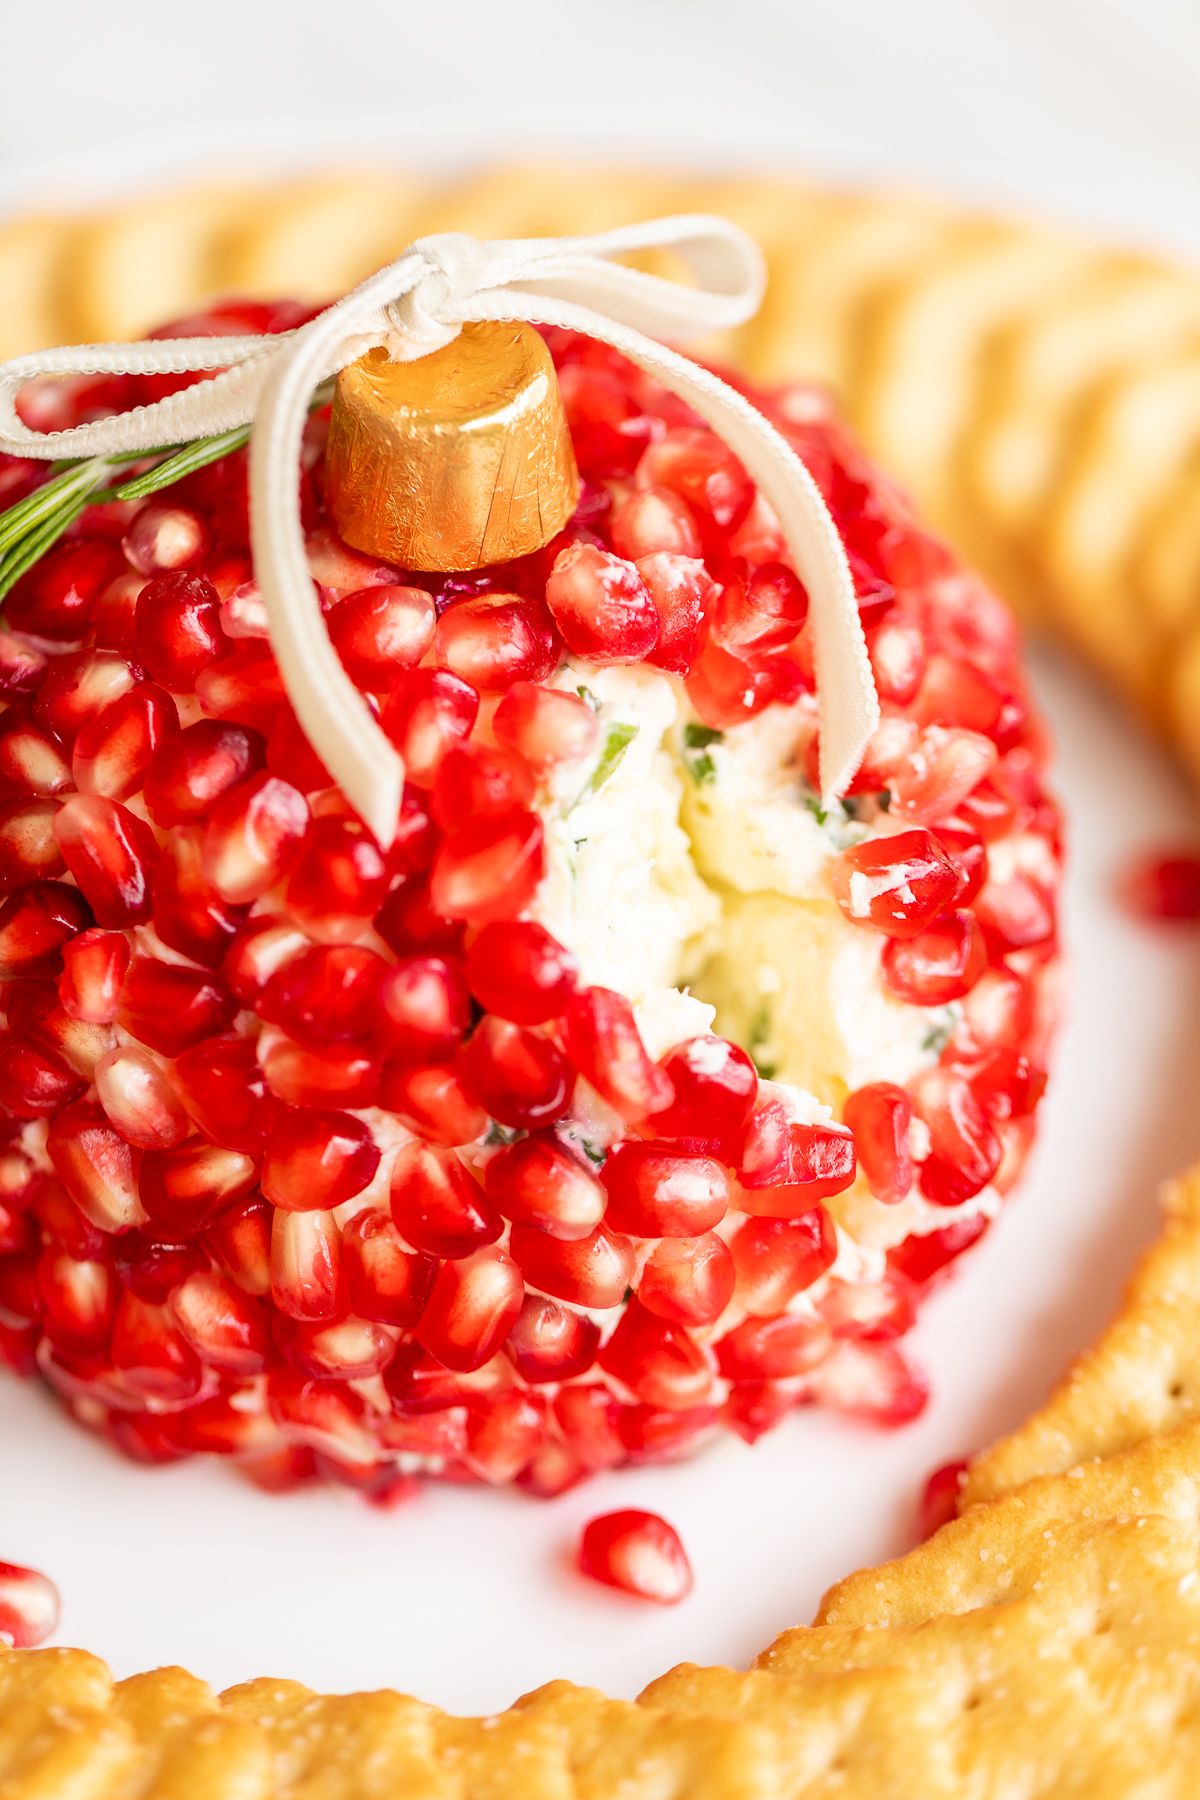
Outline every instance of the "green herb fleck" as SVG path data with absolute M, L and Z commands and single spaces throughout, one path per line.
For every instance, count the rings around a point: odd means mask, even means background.
M 583 791 L 584 796 L 598 792 L 613 774 L 638 731 L 637 725 L 619 721 L 609 727 L 602 752 L 588 782 Z
M 579 1147 L 588 1160 L 596 1166 L 602 1166 L 608 1157 L 605 1149 L 594 1144 L 589 1140 L 581 1138 L 577 1140 Z
M 943 1014 L 939 1022 L 931 1026 L 921 1041 L 922 1051 L 936 1055 L 940 1053 L 948 1041 L 954 1028 L 955 1019 L 952 1013 L 947 1012 Z
M 723 742 L 724 736 L 723 731 L 695 722 L 688 722 L 683 728 L 683 742 L 685 750 L 685 759 L 690 775 L 698 786 L 716 779 L 716 767 L 710 752 L 711 746 Z
M 514 1142 L 520 1134 L 517 1130 L 504 1127 L 493 1120 L 489 1125 L 484 1141 L 485 1147 L 493 1147 L 506 1146 Z
M 585 685 L 579 685 L 575 691 L 593 711 L 599 711 L 600 703 L 594 691 Z
M 772 1023 L 769 1008 L 764 1003 L 753 1017 L 749 1028 L 747 1049 L 760 1077 L 765 1080 L 773 1080 L 778 1072 L 778 1064 L 768 1056 L 763 1054 L 769 1046 Z
M 819 797 L 815 795 L 807 795 L 804 800 L 804 804 L 819 825 L 823 828 L 827 825 L 830 815 L 828 810 L 823 806 Z

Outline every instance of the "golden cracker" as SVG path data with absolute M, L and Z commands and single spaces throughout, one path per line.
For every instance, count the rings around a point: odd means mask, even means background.
M 68 333 L 63 321 L 63 299 L 75 282 L 74 261 L 78 234 L 71 220 L 61 217 L 43 217 L 7 222 L 0 230 L 0 359 L 61 343 Z
M 318 179 L 311 178 L 265 193 L 256 207 L 248 209 L 229 239 L 221 269 L 222 284 L 229 292 L 267 298 L 285 296 L 313 303 L 328 302 L 401 253 L 413 235 L 412 220 L 427 196 L 427 187 L 402 176 L 378 172 L 354 171 Z

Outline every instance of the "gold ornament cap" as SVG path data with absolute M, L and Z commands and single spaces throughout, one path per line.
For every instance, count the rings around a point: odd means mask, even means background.
M 579 478 L 554 366 L 543 337 L 527 324 L 488 321 L 465 324 L 455 341 L 413 362 L 395 362 L 378 347 L 344 369 L 337 377 L 326 455 L 326 503 L 339 534 L 353 547 L 410 570 L 456 572 L 512 560 L 541 548 L 566 524 L 578 502 Z

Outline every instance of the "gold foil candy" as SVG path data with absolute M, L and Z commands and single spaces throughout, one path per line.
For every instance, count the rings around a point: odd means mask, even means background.
M 466 324 L 454 342 L 414 362 L 395 362 L 379 347 L 344 369 L 337 378 L 327 450 L 325 499 L 338 532 L 353 547 L 414 571 L 462 571 L 516 558 L 541 548 L 562 528 L 578 504 L 579 478 L 552 359 L 542 337 L 528 324 L 489 322 Z

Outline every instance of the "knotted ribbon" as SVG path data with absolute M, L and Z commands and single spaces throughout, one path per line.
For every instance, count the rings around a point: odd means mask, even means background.
M 154 450 L 250 425 L 251 540 L 256 574 L 283 683 L 305 735 L 349 801 L 385 848 L 394 838 L 404 779 L 403 762 L 344 670 L 329 638 L 306 556 L 296 474 L 310 398 L 319 383 L 378 345 L 397 361 L 413 361 L 451 342 L 467 321 L 519 321 L 566 328 L 609 344 L 688 403 L 734 452 L 776 513 L 794 566 L 809 592 L 820 723 L 820 780 L 826 798 L 845 792 L 880 714 L 846 552 L 818 487 L 796 451 L 743 395 L 666 344 L 744 323 L 758 308 L 764 285 L 764 264 L 755 243 L 734 224 L 711 215 L 668 217 L 587 237 L 482 241 L 454 233 L 419 238 L 404 253 L 305 324 L 279 335 L 161 340 L 66 347 L 22 356 L 0 365 L 0 449 L 19 456 L 49 459 L 116 456 Z M 220 371 L 157 402 L 75 427 L 42 433 L 25 426 L 14 407 L 19 388 L 35 378 L 84 374 L 180 374 Z M 695 286 L 641 271 L 613 259 L 653 248 L 674 250 L 691 271 Z

